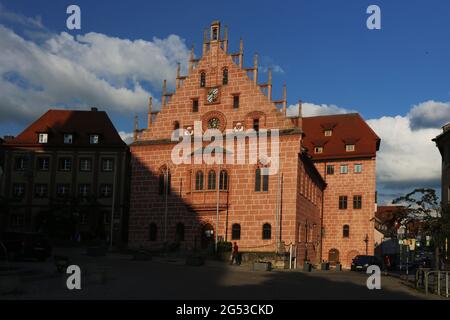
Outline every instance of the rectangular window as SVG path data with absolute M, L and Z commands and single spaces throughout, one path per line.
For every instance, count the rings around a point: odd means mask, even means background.
M 38 198 L 47 198 L 48 196 L 48 185 L 46 184 L 36 184 L 35 187 L 35 197 Z
M 233 108 L 235 109 L 239 108 L 239 99 L 240 99 L 239 95 L 234 95 L 233 98 Z
M 355 164 L 354 167 L 354 172 L 357 173 L 361 173 L 362 171 L 362 164 Z
M 104 158 L 106 159 L 102 159 L 102 171 L 106 171 L 108 172 L 113 171 L 114 167 L 114 159 L 110 158 Z
M 314 153 L 319 154 L 319 153 L 323 153 L 323 147 L 314 147 Z
M 25 157 L 16 157 L 15 160 L 15 170 L 18 171 L 23 171 L 27 169 L 28 159 Z
M 90 144 L 98 144 L 99 142 L 99 135 L 93 134 L 94 135 L 90 135 Z
M 264 191 L 268 191 L 269 187 L 269 176 L 268 174 L 266 175 L 261 176 L 263 177 L 263 181 L 262 190 Z
M 24 216 L 21 214 L 13 214 L 11 217 L 11 222 L 10 220 L 11 226 L 16 227 L 22 227 L 24 224 Z
M 24 197 L 25 193 L 25 184 L 14 184 L 13 187 L 13 197 L 17 199 L 20 199 Z
M 87 225 L 88 223 L 88 214 L 86 212 L 82 212 L 80 216 L 80 224 L 83 225 Z
M 46 157 L 39 157 L 37 160 L 37 169 L 40 171 L 48 171 L 49 169 L 50 158 Z
M 344 210 L 342 209 L 347 209 L 347 196 L 339 196 L 339 209 Z
M 83 198 L 87 198 L 89 196 L 90 192 L 90 185 L 88 184 L 80 184 L 79 186 L 78 193 L 79 197 Z
M 68 184 L 57 184 L 56 191 L 56 195 L 61 198 L 69 196 L 70 192 L 70 185 Z
M 340 173 L 343 174 L 347 174 L 348 172 L 348 165 L 341 165 L 340 168 Z
M 104 198 L 110 198 L 112 195 L 112 185 L 110 184 L 104 184 L 100 186 L 100 196 Z
M 48 134 L 46 133 L 39 133 L 39 143 L 44 144 L 46 144 L 48 141 Z
M 84 159 L 80 159 L 80 168 L 79 170 L 84 172 L 89 171 L 91 171 L 92 164 L 92 160 L 89 158 L 82 158 Z
M 334 173 L 334 165 L 327 165 L 327 175 L 333 175 Z
M 357 196 L 353 196 L 353 208 L 356 209 L 361 209 L 362 207 L 362 196 L 360 195 L 355 195 Z
M 264 191 L 264 192 L 268 191 L 269 185 L 269 175 L 263 175 L 262 172 L 263 169 L 258 168 L 255 172 L 255 191 Z
M 72 144 L 73 139 L 73 135 L 71 134 L 64 134 L 64 144 Z
M 353 144 L 347 144 L 346 147 L 346 152 L 351 152 L 355 151 L 355 145 Z
M 72 169 L 72 158 L 60 158 L 59 161 L 59 170 L 62 171 L 71 171 Z
M 325 130 L 324 133 L 325 136 L 332 136 L 332 130 Z
M 194 112 L 198 112 L 199 110 L 199 100 L 197 99 L 193 99 L 192 110 Z

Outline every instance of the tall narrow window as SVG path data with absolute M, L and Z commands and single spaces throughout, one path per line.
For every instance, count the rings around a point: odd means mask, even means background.
M 233 98 L 233 107 L 234 109 L 238 109 L 239 107 L 240 98 L 239 95 L 234 95 Z
M 192 110 L 192 112 L 198 112 L 199 108 L 199 100 L 197 99 L 193 99 Z
M 241 234 L 241 225 L 236 223 L 232 225 L 232 240 L 240 240 Z
M 343 174 L 347 174 L 348 172 L 348 165 L 341 165 L 340 168 L 340 173 Z
M 347 209 L 347 196 L 339 196 L 339 209 L 344 210 L 342 209 Z
M 212 190 L 216 189 L 216 174 L 214 170 L 210 170 L 208 174 L 208 190 Z
M 259 119 L 254 119 L 253 122 L 253 129 L 257 132 L 259 131 L 260 123 L 259 124 Z
M 267 240 L 271 239 L 271 225 L 269 223 L 265 223 L 263 226 L 262 234 L 262 238 L 263 240 Z
M 223 70 L 223 82 L 222 80 L 223 85 L 227 85 L 228 83 L 228 70 L 229 69 L 225 68 Z
M 39 133 L 39 143 L 44 144 L 46 144 L 48 141 L 48 134 L 46 133 Z
M 354 167 L 354 172 L 357 173 L 361 173 L 362 171 L 362 164 L 355 164 Z
M 258 167 L 255 171 L 255 191 L 261 191 L 261 169 L 259 168 Z
M 353 196 L 353 208 L 356 209 L 361 209 L 362 207 L 362 196 L 360 195 L 355 195 L 357 196 Z
M 149 228 L 149 241 L 156 241 L 157 239 L 157 225 L 154 223 L 150 223 Z
M 164 173 L 160 173 L 159 178 L 159 188 L 158 193 L 161 195 L 165 194 L 164 193 L 165 180 L 165 176 Z
M 205 87 L 206 85 L 206 74 L 205 72 L 201 72 L 200 77 L 200 87 Z
M 176 228 L 176 241 L 184 241 L 185 237 L 185 227 L 183 223 L 177 223 Z
M 269 187 L 269 175 L 267 174 L 262 176 L 263 179 L 262 184 L 263 182 L 262 189 L 264 191 L 268 191 Z
M 203 186 L 204 176 L 202 171 L 197 171 L 196 176 L 196 184 L 195 189 L 198 190 L 203 190 Z
M 219 185 L 219 189 L 222 190 L 227 190 L 228 188 L 228 176 L 227 171 L 223 170 L 220 173 Z
M 344 238 L 348 238 L 349 236 L 349 225 L 344 225 L 343 228 L 343 236 Z

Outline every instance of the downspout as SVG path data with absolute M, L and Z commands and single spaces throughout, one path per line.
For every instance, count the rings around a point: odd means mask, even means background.
M 325 186 L 322 191 L 321 212 L 321 217 L 320 226 L 321 224 L 320 231 L 320 264 L 323 260 L 323 218 L 324 204 Z M 324 162 L 324 181 L 326 184 L 327 172 L 327 162 Z

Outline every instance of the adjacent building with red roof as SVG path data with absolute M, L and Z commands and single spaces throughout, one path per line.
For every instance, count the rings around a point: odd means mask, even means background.
M 0 180 L 0 194 L 3 200 L 7 202 L 7 206 L 1 209 L 0 224 L 2 230 L 19 231 L 45 231 L 55 238 L 65 239 L 74 238 L 79 234 L 85 239 L 98 237 L 109 238 L 112 212 L 114 211 L 115 228 L 113 232 L 114 238 L 119 241 L 126 240 L 126 227 L 128 204 L 128 176 L 129 150 L 115 129 L 106 112 L 93 108 L 89 111 L 59 110 L 49 110 L 16 137 L 7 137 L 0 146 L 4 155 L 3 164 L 4 173 Z

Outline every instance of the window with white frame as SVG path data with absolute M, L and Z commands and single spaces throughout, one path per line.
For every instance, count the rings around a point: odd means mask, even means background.
M 14 184 L 13 187 L 13 197 L 16 198 L 23 198 L 23 197 L 25 193 L 25 184 L 19 183 L 21 184 Z
M 343 174 L 347 174 L 348 172 L 348 165 L 344 164 L 346 165 L 341 165 L 340 168 L 340 173 Z
M 332 136 L 332 130 L 324 130 L 324 135 L 327 136 Z
M 112 196 L 112 194 L 113 188 L 111 184 L 104 184 L 100 186 L 100 196 L 104 198 L 108 198 Z
M 60 158 L 59 161 L 59 170 L 62 171 L 71 171 L 72 169 L 72 158 Z
M 99 135 L 95 134 L 91 134 L 93 135 L 90 135 L 90 144 L 98 144 L 99 142 Z
M 80 184 L 79 187 L 79 193 L 78 193 L 81 198 L 85 198 L 89 196 L 90 190 L 90 185 L 88 184 Z
M 110 158 L 105 158 L 103 159 L 102 160 L 102 171 L 113 171 L 114 163 L 114 159 Z
M 40 171 L 48 171 L 49 169 L 49 165 L 50 161 L 49 157 L 40 157 L 37 159 L 38 169 Z
M 351 152 L 355 151 L 355 145 L 353 144 L 346 144 L 346 152 Z
M 48 197 L 48 185 L 46 184 L 36 184 L 35 187 L 35 197 L 38 198 L 44 198 Z
M 361 173 L 362 171 L 362 164 L 355 164 L 354 167 L 354 172 L 357 173 Z
M 46 133 L 39 133 L 39 143 L 44 144 L 48 143 L 48 134 Z
M 64 134 L 64 144 L 72 144 L 73 140 L 73 135 L 71 134 Z
M 70 191 L 70 185 L 68 184 L 58 184 L 56 190 L 58 198 L 59 197 L 67 197 L 69 195 Z
M 318 154 L 323 153 L 323 147 L 319 146 L 320 147 L 314 147 L 314 153 Z
M 92 160 L 89 158 L 83 158 L 81 159 L 80 160 L 80 171 L 91 171 L 92 164 Z

